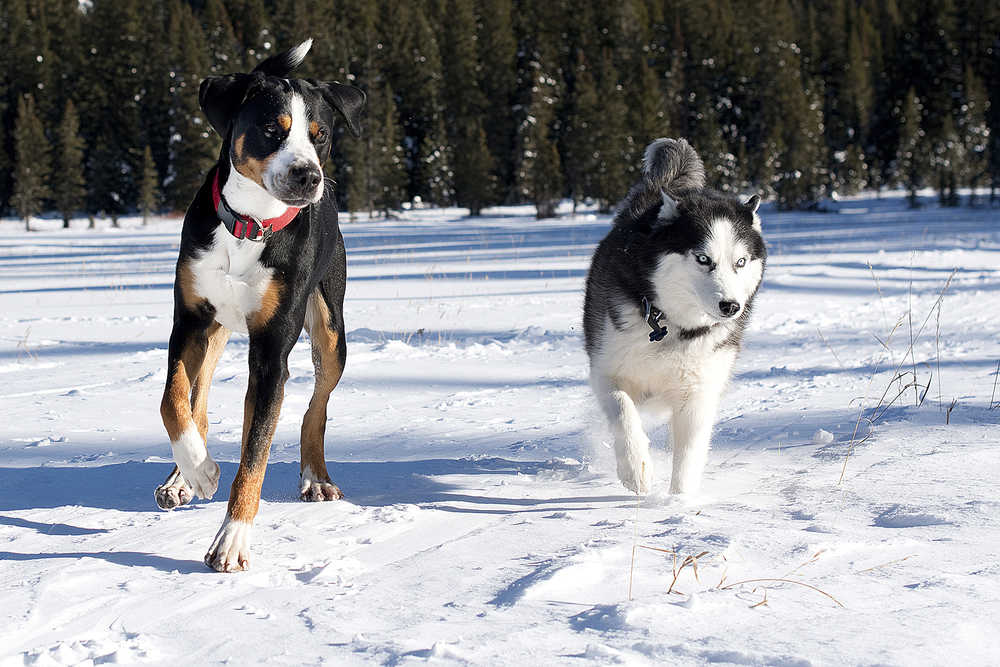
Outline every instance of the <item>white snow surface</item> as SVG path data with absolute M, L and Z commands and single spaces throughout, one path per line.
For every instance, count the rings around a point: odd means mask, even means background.
M 299 424 L 311 394 L 312 364 L 305 334 L 291 355 L 288 386 L 253 535 L 251 570 L 238 574 L 215 574 L 201 562 L 223 518 L 239 452 L 248 349 L 246 336 L 234 335 L 218 365 L 209 405 L 209 449 L 223 470 L 217 494 L 171 512 L 157 510 L 152 491 L 171 470 L 169 443 L 158 414 L 172 314 L 172 282 L 181 221 L 124 219 L 122 229 L 41 219 L 30 234 L 14 219 L 0 222 L 0 665 L 149 664 L 669 664 L 673 665 L 1000 664 L 1000 388 L 993 397 L 1000 346 L 1000 210 L 926 207 L 912 212 L 899 194 L 842 201 L 837 214 L 761 212 L 771 255 L 746 342 L 721 410 L 701 496 L 669 497 L 668 427 L 648 422 L 659 476 L 653 494 L 637 499 L 617 482 L 605 425 L 589 392 L 580 323 L 584 280 L 594 245 L 609 229 L 609 217 L 587 212 L 536 222 L 529 207 L 491 209 L 475 220 L 458 210 L 413 210 L 394 220 L 342 222 L 349 256 L 347 370 L 330 403 L 326 450 L 332 477 L 346 495 L 342 502 L 304 503 L 297 500 Z

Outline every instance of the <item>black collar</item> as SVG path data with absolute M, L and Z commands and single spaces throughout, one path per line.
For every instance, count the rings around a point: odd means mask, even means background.
M 660 320 L 663 316 L 663 312 L 652 304 L 648 297 L 642 296 L 642 305 L 644 313 L 644 318 L 646 322 L 652 330 L 649 335 L 650 342 L 657 342 L 663 339 L 668 333 L 667 328 L 660 324 Z

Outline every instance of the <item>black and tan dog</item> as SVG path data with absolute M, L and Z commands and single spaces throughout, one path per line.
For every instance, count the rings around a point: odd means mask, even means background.
M 327 191 L 321 168 L 331 151 L 331 129 L 338 111 L 356 136 L 365 95 L 356 88 L 342 84 L 287 78 L 306 56 L 312 40 L 262 62 L 252 72 L 207 78 L 200 86 L 200 106 L 223 141 L 219 162 L 211 171 L 187 211 L 183 226 L 174 289 L 174 321 L 169 343 L 169 366 L 161 413 L 172 447 L 176 468 L 155 493 L 158 505 L 167 510 L 188 502 L 194 495 L 210 499 L 217 489 L 220 469 L 207 452 L 207 396 L 214 369 L 231 331 L 249 333 L 249 383 L 245 400 L 241 459 L 230 493 L 227 515 L 204 561 L 219 572 L 248 568 L 251 526 L 257 511 L 271 443 L 282 404 L 288 357 L 304 326 L 311 340 L 316 386 L 301 428 L 301 499 L 314 501 L 333 500 L 343 496 L 329 478 L 324 455 L 324 436 L 328 398 L 342 375 L 346 356 L 343 313 L 346 273 L 345 249 L 332 193 Z

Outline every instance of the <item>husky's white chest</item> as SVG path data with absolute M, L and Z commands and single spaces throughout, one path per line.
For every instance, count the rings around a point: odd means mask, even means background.
M 704 390 L 720 391 L 728 381 L 737 350 L 732 347 L 719 347 L 727 332 L 721 329 L 688 341 L 678 340 L 676 333 L 668 334 L 667 338 L 658 342 L 650 342 L 648 338 L 649 328 L 641 318 L 630 318 L 629 326 L 619 331 L 610 321 L 606 321 L 602 345 L 592 361 L 592 371 L 600 378 L 626 390 L 640 403 L 648 399 L 672 402 L 681 401 Z
M 190 262 L 195 295 L 207 300 L 216 310 L 215 320 L 230 330 L 244 333 L 248 332 L 248 319 L 261 308 L 262 301 L 271 284 L 273 269 L 264 266 L 259 262 L 265 244 L 234 238 L 220 225 L 216 231 L 213 245 Z

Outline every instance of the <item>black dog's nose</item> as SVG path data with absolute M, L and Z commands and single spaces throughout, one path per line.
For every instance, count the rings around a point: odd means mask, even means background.
M 726 317 L 731 317 L 737 314 L 740 309 L 740 305 L 734 301 L 723 300 L 719 302 L 719 307 L 722 314 Z
M 289 180 L 292 185 L 305 191 L 314 190 L 320 183 L 322 176 L 318 168 L 313 165 L 307 164 L 294 164 L 289 171 Z

